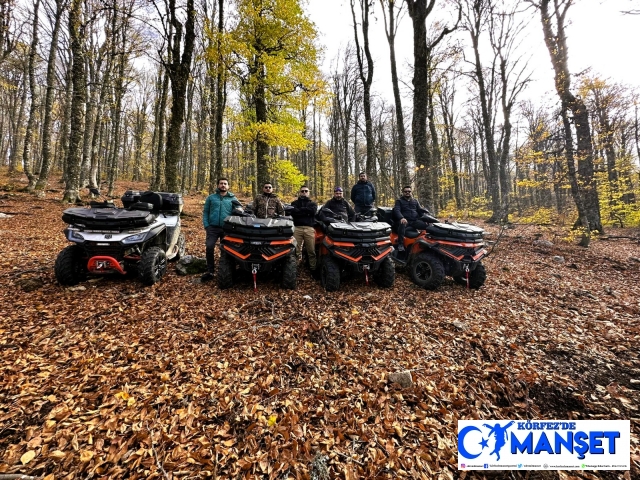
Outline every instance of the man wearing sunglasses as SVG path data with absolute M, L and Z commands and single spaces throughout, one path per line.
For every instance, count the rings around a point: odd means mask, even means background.
M 315 237 L 314 221 L 317 210 L 317 204 L 310 199 L 310 193 L 308 185 L 304 185 L 300 188 L 298 199 L 291 203 L 293 209 L 291 214 L 295 226 L 294 237 L 297 243 L 297 247 L 296 255 L 300 257 L 303 243 L 308 256 L 309 263 L 309 267 L 313 273 L 316 268 Z
M 418 200 L 412 197 L 412 187 L 408 185 L 403 187 L 402 192 L 402 196 L 396 200 L 393 210 L 393 219 L 397 226 L 398 240 L 398 253 L 401 258 L 405 251 L 404 242 L 405 232 L 408 225 L 418 230 L 423 230 L 427 228 L 426 223 L 419 217 L 430 212 L 421 206 Z
M 263 192 L 254 199 L 253 206 L 253 210 L 256 218 L 265 218 L 272 217 L 276 215 L 284 215 L 284 206 L 278 196 L 273 193 L 273 187 L 271 182 L 266 182 L 263 186 Z

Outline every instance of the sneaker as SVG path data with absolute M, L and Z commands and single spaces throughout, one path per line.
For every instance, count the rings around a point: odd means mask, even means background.
M 204 283 L 210 281 L 214 279 L 214 277 L 213 273 L 209 272 L 203 274 L 200 279 L 202 283 Z

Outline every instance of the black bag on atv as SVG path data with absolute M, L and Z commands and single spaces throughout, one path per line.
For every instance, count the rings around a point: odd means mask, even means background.
M 451 224 L 447 223 L 435 223 L 427 226 L 427 232 L 431 237 L 435 237 L 439 239 L 458 242 L 463 241 L 471 243 L 475 243 L 482 242 L 484 234 L 484 230 L 478 227 L 472 225 L 455 223 Z
M 361 243 L 369 240 L 373 243 L 384 240 L 388 240 L 391 230 L 388 224 L 380 222 L 353 222 L 349 223 L 332 223 L 327 226 L 326 232 L 332 239 L 340 241 Z
M 71 208 L 63 211 L 62 220 L 66 223 L 72 225 L 78 225 L 91 230 L 122 230 L 140 227 L 145 227 L 151 225 L 156 219 L 156 215 L 148 211 L 115 209 L 116 208 Z
M 262 240 L 265 238 L 272 240 L 285 240 L 293 237 L 294 227 L 293 220 L 286 218 L 275 218 L 259 219 L 252 216 L 230 216 L 224 221 L 223 230 L 226 235 L 237 235 L 249 240 Z
M 184 203 L 182 194 L 165 192 L 156 192 L 150 191 L 142 192 L 135 190 L 127 190 L 121 198 L 124 207 L 128 209 L 133 207 L 137 203 L 152 203 L 154 211 L 170 212 L 182 213 Z

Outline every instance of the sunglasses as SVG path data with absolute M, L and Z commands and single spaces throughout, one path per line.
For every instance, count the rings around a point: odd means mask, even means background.
M 404 190 L 403 193 L 412 193 L 412 191 L 410 190 Z
M 304 189 L 299 191 L 303 192 L 301 193 L 306 193 L 310 191 L 308 190 Z
M 271 189 L 274 187 L 270 186 L 265 186 L 262 188 L 267 189 Z

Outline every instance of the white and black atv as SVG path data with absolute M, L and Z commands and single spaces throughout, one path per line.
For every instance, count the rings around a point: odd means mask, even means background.
M 63 211 L 62 220 L 69 225 L 64 231 L 68 240 L 74 243 L 60 252 L 55 263 L 55 275 L 61 285 L 75 285 L 85 280 L 88 275 L 121 274 L 138 274 L 143 284 L 152 285 L 159 281 L 166 272 L 168 260 L 178 260 L 185 252 L 185 239 L 181 232 L 180 219 L 183 203 L 182 194 L 149 191 L 143 192 L 128 190 L 122 198 L 123 208 L 117 208 L 112 201 L 90 202 L 90 208 L 71 208 Z M 94 195 L 100 195 L 96 189 L 90 189 Z

